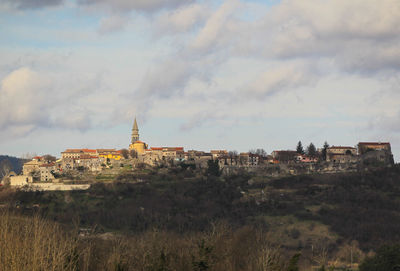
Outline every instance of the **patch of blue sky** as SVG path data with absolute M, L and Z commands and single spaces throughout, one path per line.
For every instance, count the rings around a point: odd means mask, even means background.
M 98 16 L 85 16 L 79 15 L 75 9 L 66 7 L 60 8 L 38 10 L 20 11 L 16 12 L 0 14 L 2 18 L 2 23 L 0 27 L 0 42 L 4 45 L 23 47 L 36 48 L 61 47 L 74 45 L 74 41 L 70 41 L 62 36 L 63 33 L 68 32 L 91 30 L 96 29 L 99 18 Z

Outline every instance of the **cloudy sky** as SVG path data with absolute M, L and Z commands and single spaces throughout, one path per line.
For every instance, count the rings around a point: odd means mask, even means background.
M 262 147 L 268 152 L 278 149 L 294 149 L 300 139 L 305 146 L 312 142 L 320 148 L 325 140 L 331 145 L 355 145 L 360 141 L 391 141 L 396 161 L 400 159 L 400 0 L 262 0 L 228 0 L 222 1 L 166 0 L 0 0 L 0 154 L 21 156 L 27 153 L 49 153 L 57 155 L 67 147 L 123 148 L 128 146 L 134 115 L 138 117 L 141 139 L 151 146 L 182 146 L 186 149 L 210 150 L 215 148 L 242 151 Z

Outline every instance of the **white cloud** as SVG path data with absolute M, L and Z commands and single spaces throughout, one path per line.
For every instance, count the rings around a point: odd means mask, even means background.
M 66 78 L 60 77 L 50 73 L 43 73 L 35 71 L 27 67 L 23 67 L 9 73 L 1 82 L 0 95 L 0 127 L 2 131 L 2 135 L 9 133 L 20 136 L 28 133 L 36 129 L 47 127 L 84 130 L 91 127 L 91 122 L 87 110 L 76 109 L 79 107 L 76 101 L 83 98 L 90 93 L 83 90 L 73 84 L 69 84 Z M 74 86 L 73 90 L 68 89 L 69 86 Z
M 303 86 L 312 84 L 315 80 L 315 76 L 308 73 L 307 67 L 298 67 L 291 65 L 286 65 L 274 68 L 263 73 L 258 76 L 255 80 L 251 82 L 246 86 L 241 89 L 240 97 L 260 99 L 264 98 L 268 96 L 272 96 L 277 94 L 282 91 L 292 91 L 298 88 Z
M 47 92 L 50 86 L 50 82 L 44 78 L 42 78 L 36 73 L 27 68 L 20 68 L 22 69 L 15 70 L 2 80 L 0 95 L 0 106 L 1 110 L 0 119 L 0 125 L 3 129 L 9 125 L 29 125 L 38 122 L 45 124 L 49 122 L 48 112 L 46 112 Z
M 158 17 L 157 18 L 156 25 L 158 29 L 157 34 L 161 35 L 178 33 L 181 32 L 186 32 L 194 28 L 195 26 L 204 21 L 208 14 L 211 12 L 209 7 L 203 4 L 203 5 L 196 3 L 189 5 L 180 7 L 180 8 L 165 12 Z
M 157 62 L 142 79 L 135 96 L 139 96 L 148 113 L 157 100 L 175 100 L 180 96 L 190 99 L 191 88 L 190 83 L 193 79 L 203 81 L 206 89 L 196 98 L 214 106 L 213 100 L 220 98 L 219 108 L 241 107 L 252 99 L 262 101 L 282 92 L 289 94 L 302 90 L 314 88 L 318 82 L 334 74 L 345 79 L 355 74 L 377 80 L 382 87 L 385 83 L 379 80 L 400 68 L 400 56 L 398 46 L 399 38 L 396 26 L 400 24 L 400 15 L 399 2 L 391 0 L 375 1 L 371 0 L 363 1 L 329 1 L 315 0 L 305 1 L 285 0 L 266 10 L 265 15 L 254 19 L 243 18 L 240 13 L 251 10 L 247 3 L 236 0 L 227 0 L 219 6 L 210 14 L 201 28 L 192 27 L 205 18 L 202 12 L 208 8 L 204 3 L 189 5 L 170 12 L 161 14 L 157 21 L 156 28 L 161 21 L 170 32 L 166 30 L 165 34 L 173 34 L 177 31 L 192 31 L 192 36 L 185 40 L 177 50 Z M 231 59 L 250 58 L 265 66 L 264 73 L 250 66 L 235 66 L 232 71 L 227 64 Z M 237 80 L 228 74 L 241 75 L 240 69 L 251 79 L 244 83 L 240 82 L 233 86 L 228 82 Z M 191 114 L 198 116 L 198 111 L 189 109 L 186 113 L 189 118 Z M 218 81 L 220 86 L 210 91 L 210 84 Z M 237 99 L 220 99 L 227 95 Z
M 398 45 L 400 38 L 397 34 L 400 23 L 400 2 L 393 0 L 385 0 L 381 1 L 371 0 L 363 1 L 359 0 L 353 1 L 324 1 L 318 0 L 302 1 L 286 0 L 272 8 L 263 19 L 244 39 L 245 43 L 248 36 L 250 40 L 257 39 L 251 52 L 253 56 L 262 52 L 266 58 L 274 58 L 291 59 L 300 58 L 317 60 L 326 57 L 334 59 L 338 69 L 343 69 L 347 72 L 378 72 L 382 69 L 389 69 L 398 68 L 400 64 Z
M 213 46 L 218 43 L 221 38 L 223 39 L 223 34 L 229 21 L 230 17 L 234 12 L 240 5 L 240 2 L 237 0 L 229 0 L 224 2 L 218 9 L 207 21 L 204 27 L 201 29 L 191 45 L 191 47 L 195 49 L 200 51 L 209 50 Z

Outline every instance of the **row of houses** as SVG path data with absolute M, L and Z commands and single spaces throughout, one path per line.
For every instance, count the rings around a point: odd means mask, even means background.
M 248 152 L 239 154 L 225 150 L 212 150 L 208 152 L 193 150 L 185 151 L 183 147 L 154 147 L 143 150 L 145 151 L 137 156 L 138 161 L 153 166 L 167 166 L 176 165 L 183 162 L 190 165 L 194 165 L 197 168 L 206 168 L 209 160 L 218 160 L 220 167 L 229 166 L 257 166 L 261 164 L 302 163 L 316 163 L 324 158 L 327 162 L 338 163 L 348 163 L 357 162 L 360 156 L 372 151 L 382 151 L 387 154 L 391 155 L 391 150 L 390 143 L 386 142 L 360 142 L 356 147 L 346 146 L 332 146 L 326 149 L 326 156 L 322 158 L 321 154 L 322 150 L 318 150 L 317 155 L 312 157 L 304 154 L 300 154 L 293 150 L 277 150 L 272 152 L 271 155 L 262 155 Z M 122 150 L 110 149 L 68 149 L 62 152 L 59 160 L 48 161 L 43 157 L 38 156 L 23 165 L 23 176 L 29 177 L 28 181 L 37 180 L 47 182 L 52 182 L 58 174 L 72 170 L 85 170 L 93 172 L 99 172 L 110 164 L 123 160 Z M 384 155 L 381 159 L 387 159 Z
M 94 158 L 111 159 L 116 160 L 118 161 L 122 159 L 122 150 L 110 149 L 68 149 L 63 152 L 61 152 L 61 159 L 71 158 L 72 159 L 84 159 L 88 157 Z
M 359 142 L 356 147 L 346 146 L 332 146 L 327 148 L 323 156 L 323 149 L 319 149 L 314 156 L 298 153 L 293 150 L 277 150 L 272 152 L 271 155 L 263 155 L 249 152 L 237 154 L 226 150 L 213 150 L 207 152 L 192 150 L 185 152 L 182 147 L 166 147 L 146 149 L 143 154 L 139 156 L 142 162 L 153 166 L 162 164 L 182 162 L 191 163 L 201 168 L 205 166 L 208 160 L 219 160 L 220 166 L 256 166 L 262 164 L 297 163 L 315 163 L 322 160 L 327 162 L 338 163 L 355 163 L 359 161 L 360 157 L 371 151 L 380 151 L 379 155 L 375 152 L 374 153 L 377 159 L 383 161 L 392 155 L 390 143 L 386 142 Z
M 362 142 L 358 143 L 357 147 L 339 146 L 334 146 L 330 147 L 325 150 L 320 150 L 314 155 L 305 155 L 292 150 L 277 150 L 272 152 L 271 155 L 267 155 L 263 152 L 259 154 L 255 153 L 242 153 L 238 154 L 234 152 L 229 152 L 226 150 L 212 150 L 208 153 L 200 151 L 192 150 L 185 152 L 183 147 L 158 147 L 148 148 L 147 144 L 139 140 L 139 129 L 135 118 L 132 130 L 130 149 L 136 152 L 139 160 L 144 163 L 152 166 L 179 163 L 184 161 L 202 167 L 210 160 L 214 160 L 218 159 L 221 166 L 229 165 L 230 166 L 256 166 L 263 163 L 271 164 L 288 163 L 315 163 L 321 160 L 336 163 L 356 162 L 360 156 L 369 151 L 374 150 L 382 150 L 391 155 L 390 143 L 372 142 Z
M 263 157 L 250 153 L 246 153 L 234 154 L 230 153 L 226 150 L 212 150 L 209 152 L 194 150 L 190 150 L 185 152 L 183 147 L 152 147 L 144 151 L 144 153 L 138 156 L 139 161 L 152 166 L 176 165 L 183 162 L 190 165 L 194 165 L 198 168 L 202 168 L 206 167 L 209 160 L 219 160 L 220 166 L 229 165 L 258 165 Z
M 71 170 L 88 170 L 94 172 L 98 172 L 102 170 L 102 168 L 113 161 L 119 161 L 123 158 L 120 150 L 110 149 L 68 149 L 61 153 L 61 157 L 59 160 L 53 159 L 49 160 L 45 157 L 37 156 L 30 161 L 24 164 L 22 175 L 25 176 L 31 177 L 35 180 L 47 182 L 52 182 L 58 174 Z
M 300 154 L 293 150 L 277 151 L 272 152 L 273 163 L 286 162 L 292 161 L 309 163 L 316 162 L 320 160 L 324 160 L 328 162 L 339 163 L 348 163 L 357 162 L 359 158 L 369 152 L 374 151 L 381 151 L 383 156 L 387 155 L 391 156 L 391 147 L 389 142 L 359 142 L 356 147 L 346 146 L 332 146 L 327 148 L 325 154 L 325 158 L 322 154 L 324 150 L 320 149 L 316 153 L 313 157 L 307 156 L 309 155 Z M 382 159 L 387 159 L 385 157 L 376 156 Z
M 322 149 L 318 150 L 316 155 L 312 156 L 298 153 L 293 150 L 278 150 L 274 151 L 269 155 L 264 155 L 248 152 L 241 153 L 229 152 L 226 150 L 212 150 L 209 152 L 194 150 L 185 151 L 183 147 L 152 147 L 143 149 L 143 151 L 138 153 L 137 157 L 140 162 L 153 166 L 164 166 L 175 165 L 184 162 L 188 164 L 192 164 L 199 168 L 206 168 L 208 160 L 219 160 L 220 167 L 227 166 L 256 166 L 262 164 L 297 163 L 315 163 L 321 160 L 326 160 L 327 162 L 342 163 L 357 162 L 360 156 L 371 151 L 383 150 L 391 154 L 390 142 L 359 142 L 356 147 L 346 146 L 331 146 L 326 149 L 326 157 L 321 157 Z M 99 171 L 102 169 L 106 159 L 114 161 L 120 161 L 123 157 L 121 152 L 114 149 L 68 149 L 61 154 L 61 166 L 63 170 L 74 169 L 82 166 L 92 171 Z

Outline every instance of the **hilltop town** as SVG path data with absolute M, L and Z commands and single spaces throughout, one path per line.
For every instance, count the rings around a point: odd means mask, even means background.
M 36 156 L 24 164 L 21 176 L 11 172 L 4 178 L 3 183 L 9 182 L 11 186 L 34 186 L 38 189 L 57 190 L 86 189 L 90 186 L 86 184 L 77 184 L 72 182 L 85 173 L 94 176 L 107 172 L 114 172 L 127 167 L 132 169 L 147 167 L 160 168 L 182 166 L 191 170 L 206 171 L 213 167 L 217 175 L 221 174 L 230 175 L 244 170 L 250 172 L 273 176 L 308 174 L 316 172 L 325 173 L 350 172 L 371 167 L 391 166 L 394 162 L 390 142 L 359 142 L 355 147 L 349 146 L 329 146 L 326 142 L 322 148 L 317 148 L 311 143 L 305 150 L 299 141 L 296 150 L 274 150 L 271 154 L 267 154 L 262 148 L 239 154 L 235 151 L 219 150 L 212 150 L 208 152 L 196 150 L 185 151 L 183 147 L 149 147 L 147 143 L 140 141 L 138 124 L 135 118 L 132 130 L 130 146 L 126 149 L 67 149 L 62 152 L 59 159 L 50 155 Z M 71 184 L 65 187 L 65 179 Z
M 140 140 L 138 123 L 134 120 L 130 145 L 125 149 L 65 149 L 58 158 L 51 155 L 36 156 L 23 164 L 21 174 L 9 173 L 3 180 L 4 186 L 0 188 L 0 206 L 25 215 L 40 214 L 67 227 L 80 226 L 75 236 L 83 247 L 93 241 L 94 267 L 87 270 L 102 270 L 103 262 L 97 263 L 97 259 L 109 259 L 106 253 L 112 253 L 117 240 L 127 239 L 127 245 L 119 250 L 131 246 L 131 254 L 123 254 L 123 261 L 135 267 L 138 258 L 148 259 L 148 248 L 137 258 L 139 244 L 160 245 L 160 251 L 153 251 L 151 257 L 156 260 L 166 251 L 172 260 L 177 256 L 165 244 L 177 247 L 182 246 L 181 240 L 194 240 L 183 249 L 183 255 L 190 266 L 202 243 L 219 249 L 210 250 L 220 262 L 234 258 L 239 250 L 243 261 L 254 261 L 248 255 L 257 255 L 265 250 L 262 244 L 277 248 L 278 255 L 287 262 L 296 256 L 301 270 L 347 270 L 357 270 L 372 249 L 400 238 L 399 229 L 400 217 L 398 207 L 399 184 L 400 166 L 394 165 L 390 142 L 360 142 L 355 146 L 330 146 L 326 143 L 320 150 L 311 144 L 305 147 L 299 141 L 295 150 L 275 150 L 269 155 L 262 149 L 241 153 L 224 150 L 212 150 L 208 152 L 193 150 L 186 151 L 183 147 L 149 147 L 147 143 Z M 194 270 L 186 267 L 162 270 Z M 162 264 L 170 266 L 176 263 L 175 259 Z M 158 244 L 160 237 L 171 238 Z M 226 251 L 233 246 L 235 251 Z M 154 235 L 153 229 L 161 234 Z

